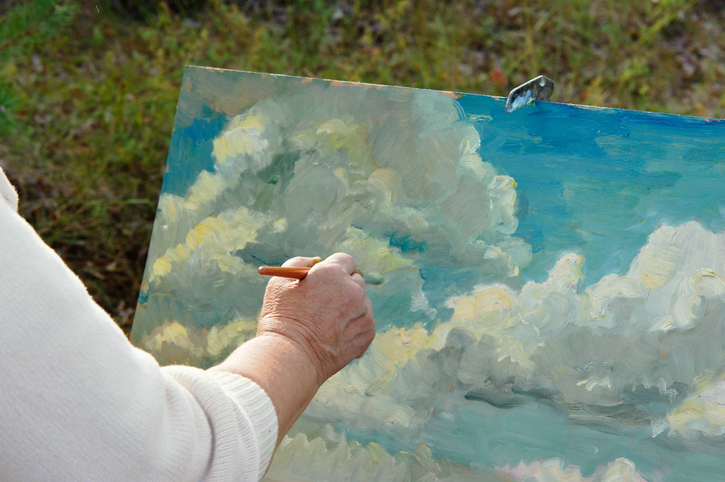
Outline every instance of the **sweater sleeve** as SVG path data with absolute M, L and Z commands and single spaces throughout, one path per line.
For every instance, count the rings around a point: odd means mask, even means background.
M 17 195 L 0 169 L 0 387 L 0 480 L 256 480 L 262 477 L 271 459 L 277 436 L 277 419 L 271 400 L 257 384 L 238 375 L 180 366 L 160 367 L 152 356 L 132 346 L 112 319 L 93 301 L 80 281 L 16 212 Z

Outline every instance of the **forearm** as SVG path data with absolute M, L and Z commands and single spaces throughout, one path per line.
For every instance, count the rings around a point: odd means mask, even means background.
M 371 302 L 366 295 L 364 282 L 352 258 L 348 255 L 337 253 L 318 264 L 314 258 L 292 258 L 284 266 L 312 266 L 304 280 L 293 281 L 275 277 L 268 283 L 256 337 L 238 348 L 223 363 L 210 370 L 231 372 L 248 378 L 264 389 L 275 408 L 278 422 L 278 444 L 306 408 L 324 381 L 338 371 L 353 359 L 362 355 L 376 334 Z
M 253 381 L 263 388 L 271 400 L 275 408 L 278 420 L 278 445 L 313 398 L 320 386 L 318 372 L 307 353 L 297 344 L 285 337 L 271 334 L 265 334 L 248 341 L 238 348 L 221 364 L 209 369 L 211 371 L 225 371 L 243 376 Z

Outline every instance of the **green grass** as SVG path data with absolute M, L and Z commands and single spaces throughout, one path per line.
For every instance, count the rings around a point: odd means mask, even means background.
M 59 34 L 0 64 L 0 82 L 10 82 L 20 103 L 12 107 L 16 125 L 13 132 L 0 138 L 0 163 L 20 191 L 22 214 L 85 282 L 92 296 L 129 332 L 164 169 L 183 66 L 188 64 L 500 95 L 538 74 L 545 74 L 556 81 L 554 101 L 719 117 L 725 112 L 725 32 L 721 1 L 661 0 L 657 2 L 637 0 L 458 1 L 454 2 L 378 0 L 335 2 L 301 0 L 297 2 L 239 2 L 241 7 L 212 0 L 190 19 L 162 7 L 158 14 L 137 22 L 113 12 L 103 2 L 80 2 L 73 21 Z

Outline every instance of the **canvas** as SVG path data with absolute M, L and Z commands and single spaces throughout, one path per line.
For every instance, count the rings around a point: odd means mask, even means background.
M 503 98 L 190 67 L 184 75 L 167 166 L 133 330 L 133 340 L 164 363 L 185 363 L 208 368 L 253 336 L 267 278 L 256 274 L 259 265 L 277 265 L 296 255 L 325 257 L 339 250 L 353 255 L 361 270 L 384 281 L 367 287 L 379 333 L 365 355 L 329 379 L 277 451 L 268 480 L 416 480 L 599 481 L 722 480 L 725 463 L 725 121 L 541 102 L 505 114 Z

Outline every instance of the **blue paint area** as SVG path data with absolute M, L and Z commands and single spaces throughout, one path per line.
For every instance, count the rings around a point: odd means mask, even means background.
M 719 456 L 718 457 L 705 453 L 692 454 L 693 455 L 672 468 L 670 480 L 680 482 L 717 482 L 721 481 L 725 472 L 725 457 Z
M 545 405 L 532 403 L 509 409 L 500 409 L 481 402 L 470 402 L 459 411 L 456 425 L 435 417 L 428 424 L 420 439 L 431 449 L 433 455 L 466 465 L 472 461 L 483 466 L 516 467 L 521 462 L 528 464 L 557 457 L 564 460 L 564 465 L 576 464 L 584 477 L 591 476 L 599 466 L 605 465 L 620 457 L 632 460 L 642 475 L 662 474 L 663 469 L 675 476 L 667 479 L 680 481 L 689 480 L 714 481 L 713 474 L 722 474 L 725 469 L 725 458 L 716 453 L 702 452 L 686 457 L 681 448 L 666 445 L 666 437 L 652 438 L 650 428 L 626 430 L 620 433 L 597 429 L 593 426 L 571 424 L 565 413 Z
M 425 243 L 423 242 L 416 241 L 409 236 L 405 235 L 400 235 L 397 233 L 393 232 L 391 233 L 385 233 L 385 237 L 389 237 L 389 245 L 393 247 L 400 248 L 403 253 L 408 253 L 413 254 L 422 252 L 425 248 Z
M 447 301 L 452 298 L 469 292 L 477 284 L 481 283 L 481 275 L 477 271 L 469 270 L 453 270 L 431 265 L 421 265 L 419 269 L 421 277 L 424 281 L 422 288 L 431 306 L 438 310 L 438 315 L 439 319 L 448 319 L 452 316 L 453 310 L 447 307 Z
M 198 118 L 193 119 L 191 125 L 184 127 L 176 127 L 173 132 L 170 145 L 166 171 L 162 188 L 162 192 L 183 196 L 202 170 L 213 171 L 214 161 L 212 157 L 213 141 L 228 121 L 226 115 L 213 112 L 210 107 L 204 106 L 202 115 Z
M 473 463 L 485 467 L 516 467 L 522 462 L 526 464 L 557 457 L 563 460 L 565 466 L 572 464 L 579 466 L 583 477 L 592 476 L 596 469 L 622 457 L 634 462 L 640 474 L 650 481 L 652 475 L 666 473 L 669 481 L 720 481 L 725 467 L 725 458 L 715 452 L 702 452 L 687 455 L 680 447 L 667 446 L 666 437 L 653 438 L 649 427 L 638 430 L 632 429 L 620 433 L 598 430 L 592 426 L 571 424 L 565 413 L 545 405 L 532 403 L 509 409 L 499 409 L 482 402 L 469 402 L 458 412 L 456 424 L 434 415 L 419 438 L 411 439 L 409 435 L 392 429 L 390 433 L 348 427 L 338 423 L 336 429 L 345 431 L 347 437 L 363 444 L 373 442 L 380 444 L 391 454 L 400 451 L 413 452 L 416 446 L 424 442 L 434 456 L 467 466 Z
M 708 119 L 612 109 L 601 110 L 539 101 L 509 114 L 504 113 L 505 99 L 470 95 L 465 95 L 458 100 L 481 134 L 481 157 L 497 170 L 513 177 L 517 183 L 517 190 L 527 203 L 527 212 L 522 216 L 516 234 L 532 246 L 535 258 L 522 272 L 523 278 L 541 281 L 560 255 L 567 252 L 578 252 L 586 257 L 585 286 L 610 273 L 624 274 L 633 258 L 658 225 L 675 225 L 697 219 L 705 228 L 717 231 L 725 229 L 725 122 Z

